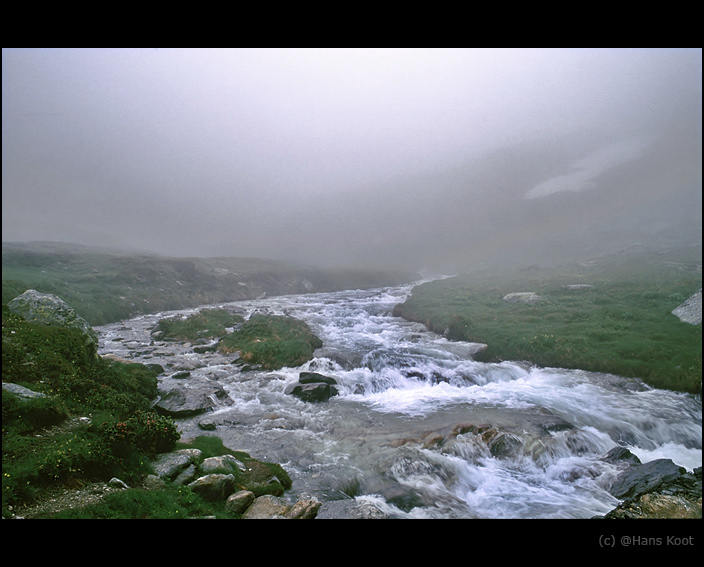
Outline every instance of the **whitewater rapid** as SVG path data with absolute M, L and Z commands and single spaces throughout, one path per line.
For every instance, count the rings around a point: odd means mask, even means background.
M 607 490 L 626 464 L 606 457 L 610 450 L 621 445 L 644 461 L 667 457 L 689 470 L 701 466 L 701 397 L 650 388 L 635 380 L 606 374 L 533 366 L 523 362 L 479 363 L 471 357 L 481 345 L 449 341 L 420 325 L 392 316 L 393 307 L 407 298 L 413 284 L 389 288 L 276 297 L 203 307 L 289 315 L 306 321 L 324 344 L 304 366 L 269 372 L 242 369 L 231 358 L 215 353 L 196 354 L 189 345 L 154 341 L 149 333 L 159 319 L 177 314 L 188 315 L 198 309 L 148 315 L 97 328 L 102 354 L 110 353 L 139 362 L 162 364 L 168 373 L 187 366 L 193 377 L 202 377 L 222 385 L 234 403 L 218 408 L 207 417 L 218 425 L 214 432 L 229 448 L 246 451 L 256 458 L 281 463 L 294 480 L 289 498 L 305 496 L 321 499 L 367 498 L 396 518 L 587 518 L 607 513 L 619 503 Z M 335 378 L 339 394 L 327 402 L 312 405 L 284 392 L 307 369 Z M 198 426 L 199 417 L 177 420 L 184 437 L 206 434 Z

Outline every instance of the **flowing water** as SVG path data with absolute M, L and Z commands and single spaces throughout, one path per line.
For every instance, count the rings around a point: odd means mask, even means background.
M 447 340 L 422 326 L 391 316 L 393 307 L 406 299 L 413 285 L 390 288 L 277 297 L 218 305 L 247 314 L 258 312 L 290 315 L 306 321 L 325 344 L 308 364 L 271 372 L 243 370 L 229 357 L 214 353 L 196 354 L 190 345 L 154 341 L 149 333 L 161 317 L 194 313 L 196 309 L 143 316 L 98 328 L 102 355 L 109 352 L 138 362 L 162 364 L 168 374 L 184 368 L 191 370 L 190 380 L 217 381 L 235 403 L 221 406 L 206 416 L 217 424 L 217 431 L 205 433 L 197 427 L 203 416 L 176 420 L 183 436 L 218 435 L 229 448 L 249 452 L 253 457 L 282 464 L 294 481 L 289 498 L 315 497 L 322 501 L 351 497 L 369 499 L 396 518 L 586 518 L 607 513 L 619 503 L 607 489 L 626 465 L 605 457 L 614 446 L 627 447 L 644 462 L 665 457 L 690 470 L 701 465 L 702 421 L 701 397 L 648 388 L 636 380 L 585 371 L 535 367 L 521 362 L 481 363 L 472 359 L 478 345 Z M 324 403 L 306 403 L 284 391 L 307 369 L 336 378 L 339 394 Z

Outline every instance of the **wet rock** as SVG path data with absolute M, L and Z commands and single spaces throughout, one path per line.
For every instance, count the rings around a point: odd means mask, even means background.
M 391 517 L 378 507 L 371 502 L 364 500 L 340 500 L 324 502 L 321 506 L 315 519 L 386 519 Z
M 207 431 L 213 431 L 217 429 L 217 423 L 211 419 L 206 418 L 198 421 L 198 426 L 200 430 Z
M 284 393 L 293 395 L 304 401 L 316 403 L 319 402 L 325 402 L 338 393 L 337 389 L 332 385 L 325 383 L 314 383 L 304 384 L 298 383 L 287 387 Z
M 675 480 L 683 474 L 686 473 L 686 469 L 677 465 L 669 459 L 659 459 L 647 463 L 633 466 L 619 476 L 610 489 L 611 494 L 620 499 L 628 498 L 632 498 L 655 490 L 665 483 L 669 483 Z
M 608 452 L 604 458 L 604 461 L 611 463 L 625 462 L 633 464 L 641 464 L 640 459 L 629 450 L 623 447 L 617 446 L 612 449 Z
M 692 472 L 685 472 L 668 481 L 659 484 L 655 491 L 646 493 L 633 497 L 627 498 L 614 509 L 603 517 L 607 519 L 702 519 L 702 468 L 699 467 Z
M 311 402 L 323 402 L 327 401 L 332 397 L 338 394 L 338 389 L 334 386 L 338 383 L 334 378 L 315 372 L 301 372 L 299 375 L 299 381 L 295 384 L 288 386 L 285 391 L 286 394 L 294 395 L 304 401 Z
M 618 507 L 607 515 L 606 519 L 702 519 L 702 506 L 701 499 L 697 502 L 692 502 L 681 496 L 668 495 L 655 493 L 648 493 L 635 500 L 630 500 Z
M 316 372 L 301 372 L 299 375 L 299 382 L 303 384 L 316 383 L 326 383 L 332 385 L 336 385 L 337 381 L 335 379 Z
M 490 441 L 488 445 L 491 455 L 497 458 L 505 458 L 512 457 L 520 453 L 523 449 L 523 442 L 515 435 L 504 433 L 499 433 Z
M 226 393 L 222 386 L 205 381 L 196 381 L 190 380 L 187 384 L 181 387 L 171 385 L 170 389 L 168 383 L 162 382 L 158 389 L 159 398 L 154 407 L 159 412 L 165 415 L 178 418 L 192 416 L 211 411 L 216 407 L 226 405 L 231 405 L 233 402 Z

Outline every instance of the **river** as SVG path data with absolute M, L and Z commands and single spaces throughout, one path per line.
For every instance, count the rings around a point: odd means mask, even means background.
M 352 497 L 370 500 L 396 518 L 587 518 L 607 513 L 619 503 L 607 490 L 626 464 L 605 457 L 616 446 L 626 447 L 643 461 L 666 457 L 689 470 L 702 465 L 702 397 L 650 388 L 636 380 L 585 371 L 536 367 L 522 362 L 480 363 L 471 358 L 478 345 L 447 340 L 420 325 L 391 316 L 393 306 L 405 300 L 414 284 L 389 288 L 275 297 L 216 305 L 248 314 L 255 312 L 290 315 L 306 321 L 323 342 L 314 359 L 302 366 L 270 372 L 244 371 L 228 357 L 215 353 L 196 354 L 191 345 L 154 341 L 149 333 L 161 317 L 192 314 L 196 309 L 147 315 L 97 328 L 101 354 L 111 353 L 138 362 L 162 364 L 168 374 L 186 368 L 192 377 L 219 382 L 234 402 L 206 415 L 218 428 L 206 433 L 197 426 L 203 416 L 176 420 L 183 436 L 218 435 L 229 448 L 249 452 L 253 457 L 282 464 L 294 481 L 288 498 L 312 497 L 324 500 Z M 284 392 L 307 369 L 336 378 L 339 394 L 324 403 L 306 403 Z

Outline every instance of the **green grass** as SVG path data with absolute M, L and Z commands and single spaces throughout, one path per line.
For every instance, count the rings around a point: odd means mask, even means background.
M 227 334 L 227 329 L 245 321 L 241 315 L 228 312 L 223 309 L 205 309 L 186 318 L 161 319 L 154 330 L 162 333 L 162 338 L 169 339 L 194 342 L 200 339 L 210 339 L 222 337 Z
M 97 357 L 75 329 L 49 327 L 28 322 L 3 306 L 3 381 L 22 385 L 46 396 L 23 398 L 9 391 L 2 391 L 2 491 L 3 517 L 12 517 L 12 508 L 40 499 L 47 490 L 62 486 L 73 487 L 117 477 L 132 485 L 138 485 L 151 470 L 150 459 L 157 454 L 185 446 L 200 448 L 204 457 L 231 453 L 246 465 L 247 471 L 234 471 L 237 483 L 256 495 L 279 494 L 291 487 L 291 479 L 280 465 L 252 459 L 247 453 L 227 450 L 218 437 L 198 437 L 191 445 L 177 444 L 180 435 L 172 419 L 151 410 L 151 401 L 156 397 L 158 367 L 107 360 Z M 132 489 L 109 494 L 97 505 L 46 516 L 53 518 L 171 518 L 212 516 L 234 517 L 224 509 L 224 503 L 206 503 L 186 487 L 167 486 L 164 490 L 147 490 Z M 255 331 L 269 330 L 268 343 L 279 337 L 288 345 L 283 352 L 289 357 L 299 341 L 311 341 L 314 336 L 302 322 L 287 318 L 266 318 L 253 325 Z M 204 318 L 196 318 L 185 328 L 189 333 L 201 324 L 212 330 L 214 321 L 221 325 L 233 323 L 232 317 L 224 312 L 207 312 Z M 68 418 L 90 415 L 90 424 L 66 427 Z M 50 433 L 45 428 L 61 426 L 58 432 Z
M 38 515 L 37 519 L 185 519 L 207 517 L 212 517 L 218 519 L 229 519 L 237 517 L 227 512 L 223 506 L 215 506 L 211 503 L 206 501 L 187 487 L 169 486 L 160 490 L 133 489 L 121 490 L 106 494 L 99 503 L 79 508 L 68 509 L 57 513 Z
M 240 352 L 240 359 L 247 364 L 259 365 L 263 368 L 269 370 L 276 369 L 286 366 L 299 366 L 312 358 L 314 349 L 322 346 L 322 341 L 314 334 L 306 323 L 291 317 L 280 316 L 254 315 L 236 331 L 224 337 L 220 343 L 219 350 L 226 353 Z
M 201 517 L 212 517 L 218 519 L 235 519 L 239 517 L 225 509 L 224 503 L 206 501 L 187 486 L 168 485 L 160 490 L 127 489 L 109 493 L 97 504 L 46 515 L 43 517 L 55 519 L 185 519 Z M 195 448 L 202 451 L 201 461 L 209 457 L 230 454 L 240 460 L 247 468 L 247 472 L 226 470 L 222 472 L 235 474 L 237 483 L 259 496 L 290 488 L 292 483 L 290 478 L 280 465 L 261 461 L 254 459 L 246 452 L 232 450 L 224 446 L 220 438 L 213 436 L 201 436 L 186 442 L 178 442 L 176 448 Z M 272 476 L 277 478 L 277 483 L 271 481 Z
M 91 247 L 54 243 L 3 243 L 2 260 L 2 303 L 6 304 L 29 288 L 58 296 L 92 325 L 102 325 L 146 313 L 151 313 L 254 298 L 265 292 L 269 295 L 277 295 L 392 285 L 413 280 L 413 275 L 369 270 L 344 270 L 322 269 L 292 265 L 281 262 L 254 258 L 173 258 L 149 255 L 108 253 Z
M 701 271 L 684 269 L 679 265 L 628 258 L 619 260 L 610 258 L 594 267 L 575 266 L 532 272 L 479 273 L 431 282 L 414 288 L 412 296 L 395 310 L 396 315 L 420 322 L 452 339 L 484 343 L 489 347 L 475 357 L 481 361 L 524 360 L 542 366 L 584 369 L 638 378 L 655 387 L 701 394 L 702 361 L 702 343 L 701 326 L 682 322 L 670 312 L 701 287 Z M 532 305 L 519 303 L 511 304 L 502 299 L 507 293 L 530 290 L 545 298 L 544 302 Z M 592 288 L 580 290 L 567 290 L 569 284 L 590 284 Z
M 2 382 L 17 383 L 47 396 L 26 399 L 4 390 L 2 397 L 2 470 L 3 515 L 7 514 L 10 506 L 30 502 L 48 488 L 63 484 L 90 481 L 118 476 L 128 481 L 146 473 L 144 462 L 156 449 L 165 450 L 173 446 L 178 436 L 173 420 L 157 415 L 150 407 L 156 395 L 158 369 L 139 364 L 126 364 L 96 357 L 94 345 L 87 345 L 79 332 L 73 329 L 49 327 L 28 322 L 3 306 L 2 313 Z M 70 416 L 91 416 L 91 425 L 52 435 L 45 433 L 44 428 L 63 424 Z

